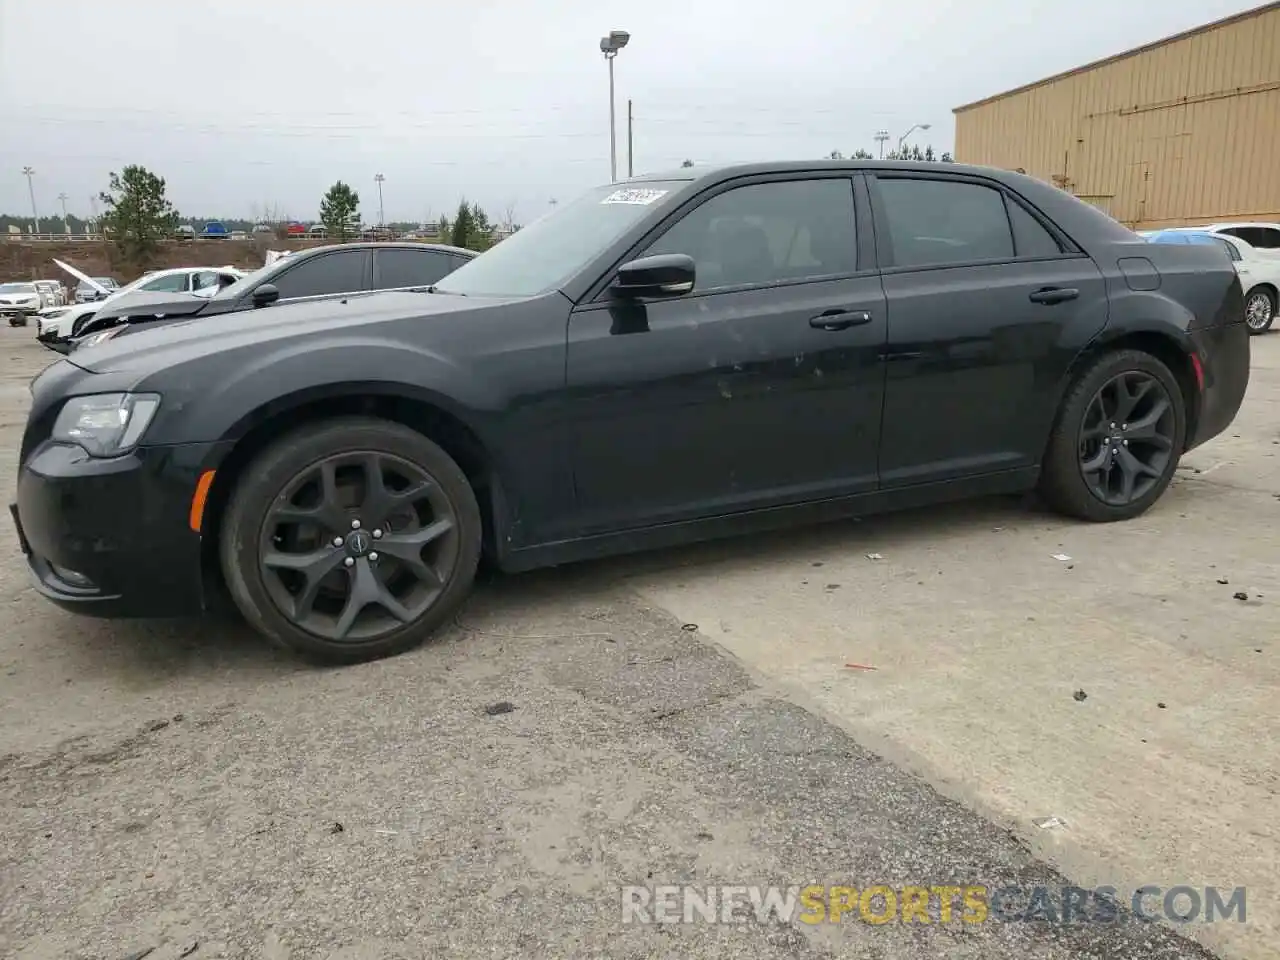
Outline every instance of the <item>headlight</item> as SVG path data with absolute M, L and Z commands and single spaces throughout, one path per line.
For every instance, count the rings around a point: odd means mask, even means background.
M 41 311 L 41 316 L 46 319 L 55 319 L 69 313 L 69 308 L 52 308 Z
M 109 457 L 128 452 L 139 442 L 160 404 L 160 395 L 115 393 L 71 398 L 58 414 L 51 437 L 56 441 L 78 445 L 93 457 Z

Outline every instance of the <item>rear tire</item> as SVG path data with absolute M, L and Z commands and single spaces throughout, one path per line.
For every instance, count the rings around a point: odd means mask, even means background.
M 346 665 L 394 655 L 418 646 L 450 619 L 469 593 L 481 552 L 481 513 L 464 471 L 435 442 L 400 424 L 368 418 L 343 418 L 305 426 L 273 443 L 245 467 L 233 492 L 220 530 L 220 557 L 230 595 L 251 626 L 271 640 L 311 661 Z
M 1080 373 L 1066 393 L 1047 446 L 1038 491 L 1049 506 L 1060 513 L 1086 521 L 1107 522 L 1130 519 L 1144 513 L 1162 495 L 1172 479 L 1185 444 L 1186 426 L 1185 402 L 1178 382 L 1165 364 L 1150 354 L 1136 350 L 1123 350 L 1101 356 Z M 1126 410 L 1126 397 L 1141 394 Z
M 1257 287 L 1247 293 L 1245 297 L 1245 312 L 1246 324 L 1251 334 L 1258 335 L 1267 332 L 1271 327 L 1275 319 L 1277 311 L 1277 296 L 1275 292 L 1265 287 Z

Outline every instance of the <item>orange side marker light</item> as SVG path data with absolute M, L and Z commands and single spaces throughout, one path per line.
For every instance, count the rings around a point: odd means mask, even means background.
M 215 470 L 207 470 L 200 477 L 197 483 L 190 507 L 189 520 L 190 527 L 194 532 L 201 533 L 203 514 L 207 499 L 215 474 Z

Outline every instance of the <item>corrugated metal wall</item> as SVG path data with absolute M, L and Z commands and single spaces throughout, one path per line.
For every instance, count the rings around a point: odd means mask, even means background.
M 1123 221 L 1140 228 L 1240 219 L 1280 221 L 1280 3 L 1249 16 L 1002 97 L 961 108 L 956 113 L 956 161 L 1016 169 L 1059 184 Z

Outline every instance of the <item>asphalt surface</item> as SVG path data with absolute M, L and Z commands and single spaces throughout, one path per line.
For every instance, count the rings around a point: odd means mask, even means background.
M 603 563 L 484 582 L 453 627 L 428 646 L 394 660 L 332 671 L 300 666 L 231 624 L 204 622 L 106 623 L 76 618 L 46 605 L 29 587 L 15 542 L 0 557 L 0 600 L 8 614 L 0 648 L 0 956 L 23 958 L 229 957 L 302 958 L 552 957 L 1165 958 L 1208 958 L 1207 950 L 1160 924 L 947 923 L 623 924 L 620 888 L 653 884 L 1064 885 L 1070 881 L 1034 855 L 1017 819 L 985 798 L 992 741 L 979 724 L 956 738 L 952 766 L 913 764 L 937 743 L 929 724 L 859 728 L 850 715 L 877 716 L 897 696 L 903 718 L 930 716 L 918 697 L 925 686 L 952 700 L 985 688 L 973 664 L 950 675 L 920 670 L 909 695 L 886 655 L 894 643 L 929 651 L 955 620 L 922 572 L 910 574 L 919 633 L 885 640 L 876 672 L 843 668 L 868 632 L 843 619 L 850 643 L 835 644 L 824 601 L 865 587 L 861 616 L 899 579 L 888 575 L 911 543 L 949 574 L 965 566 L 1012 578 L 1026 561 L 1010 548 L 988 546 L 990 516 L 1046 525 L 1044 516 L 1001 502 Z M 28 379 L 50 358 L 25 330 L 0 330 L 0 493 L 11 499 Z M 1071 651 L 1053 646 L 1041 665 L 1010 654 L 1004 675 L 1032 688 L 1048 672 L 1070 687 Z M 822 595 L 801 607 L 759 579 L 758 562 Z M 819 677 L 798 645 L 806 635 L 843 659 L 836 679 Z M 1221 740 L 1220 754 L 1248 757 L 1263 740 L 1275 707 L 1265 708 L 1247 743 Z M 1256 532 L 1274 517 L 1248 519 L 1212 496 L 1202 507 Z M 1229 956 L 1266 957 L 1275 943 L 1236 937 Z M 1057 566 L 1037 586 L 1056 612 L 1062 583 Z M 1274 859 L 1270 890 L 1250 890 L 1250 921 L 1274 899 Z M 1179 846 L 1181 821 L 1170 815 L 1158 848 Z M 845 681 L 886 684 L 859 705 Z M 886 561 L 866 561 L 868 529 L 875 530 Z M 1029 643 L 1027 637 L 999 635 L 1007 654 Z M 1024 766 L 1004 763 L 1013 789 L 1023 782 Z M 843 696 L 817 697 L 827 682 L 846 686 Z M 1273 663 L 1275 629 L 1256 667 Z M 981 620 L 985 596 L 973 596 L 968 612 Z M 878 563 L 880 584 L 854 576 Z M 1280 513 L 1280 502 L 1256 494 L 1259 505 Z M 761 641 L 776 632 L 777 647 L 767 655 Z M 1225 816 L 1220 837 L 1239 828 Z M 1238 677 L 1222 675 L 1216 695 Z

